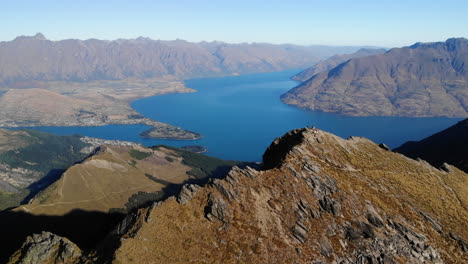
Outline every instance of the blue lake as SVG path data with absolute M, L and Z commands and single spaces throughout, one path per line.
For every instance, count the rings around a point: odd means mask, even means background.
M 162 140 L 141 138 L 138 134 L 149 128 L 144 125 L 112 125 L 100 127 L 36 127 L 36 129 L 57 134 L 79 134 L 94 137 L 140 142 L 145 145 L 165 144 L 174 146 L 195 145 L 202 145 L 208 148 L 207 155 L 228 159 L 251 161 L 261 161 L 262 154 L 273 140 L 292 129 L 312 125 L 343 137 L 356 136 L 367 137 L 378 143 L 383 142 L 393 148 L 409 140 L 419 140 L 454 124 L 461 119 L 445 118 L 366 117 L 351 117 L 313 111 L 308 111 L 283 104 L 279 98 L 281 94 L 298 84 L 288 79 L 298 71 L 281 72 L 246 75 L 231 77 L 192 79 L 186 81 L 186 86 L 196 89 L 198 93 L 182 94 L 172 94 L 141 99 L 132 103 L 132 107 L 145 116 L 203 134 L 203 138 L 191 141 Z

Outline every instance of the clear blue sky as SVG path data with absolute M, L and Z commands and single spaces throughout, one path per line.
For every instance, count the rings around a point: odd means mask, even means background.
M 341 45 L 372 45 L 389 47 L 409 45 L 415 42 L 441 41 L 451 37 L 468 37 L 468 0 L 293 0 L 219 0 L 215 1 L 199 0 L 167 0 L 163 1 L 111 0 L 2 0 L 0 12 L 0 41 L 13 40 L 17 35 L 31 35 L 41 31 L 47 38 L 55 40 L 70 38 L 86 39 L 90 38 L 107 39 L 145 37 L 168 40 L 178 38 L 196 42 L 218 40 L 229 42 L 257 42 Z

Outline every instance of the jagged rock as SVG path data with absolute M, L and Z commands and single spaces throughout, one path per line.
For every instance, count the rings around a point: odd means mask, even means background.
M 450 165 L 445 162 L 440 166 L 440 169 L 446 172 L 451 172 L 452 168 L 451 170 Z
M 230 188 L 224 185 L 228 185 L 225 181 L 215 180 L 212 183 L 219 192 L 229 200 L 227 201 L 231 201 L 236 199 L 237 195 L 234 191 L 234 188 Z
M 383 149 L 387 151 L 391 151 L 391 150 L 386 144 L 382 143 L 381 142 L 378 146 Z
M 200 187 L 200 186 L 193 184 L 187 184 L 183 186 L 181 191 L 177 197 L 177 201 L 181 204 L 183 205 L 185 204 L 192 199 L 192 197 L 196 194 Z
M 275 139 L 275 141 L 268 147 L 263 156 L 263 163 L 265 169 L 269 169 L 273 168 L 277 166 L 281 163 L 292 148 L 300 143 L 304 138 L 302 133 L 307 130 L 307 127 L 302 129 L 296 129 L 289 132 L 285 135 L 279 138 Z
M 146 213 L 145 219 L 144 219 L 146 223 L 148 223 L 152 221 L 151 217 L 151 213 L 154 208 L 156 208 L 162 204 L 162 201 L 158 201 L 160 202 L 155 202 L 151 205 L 149 209 Z
M 331 256 L 333 252 L 333 248 L 330 242 L 327 237 L 323 236 L 322 237 L 319 242 L 320 248 L 320 252 L 323 256 L 328 257 L 330 257 Z
M 468 252 L 468 245 L 463 238 L 456 236 L 453 232 L 449 232 L 451 233 L 449 234 L 452 239 L 455 240 L 463 251 L 464 252 Z
M 311 209 L 304 200 L 301 199 L 297 205 L 298 211 L 297 209 L 297 213 L 300 219 L 304 219 L 308 217 L 311 212 Z
M 226 224 L 228 223 L 227 210 L 227 204 L 224 200 L 224 199 L 220 197 L 215 197 L 214 193 L 210 193 L 208 196 L 208 200 L 207 205 L 205 209 L 205 215 L 207 219 L 211 221 L 215 221 L 215 219 L 217 219 Z
M 292 229 L 292 233 L 293 237 L 297 239 L 299 242 L 303 243 L 307 240 L 308 236 L 308 230 L 304 225 L 299 222 L 297 222 L 295 226 Z
M 303 176 L 295 170 L 292 166 L 287 166 L 287 169 L 289 169 L 295 177 L 301 178 Z
M 81 250 L 73 243 L 67 239 L 48 232 L 44 232 L 27 237 L 21 249 L 16 252 L 9 260 L 9 264 L 30 264 L 67 263 L 77 263 L 82 256 Z
M 334 215 L 340 215 L 341 205 L 336 199 L 332 199 L 327 196 L 324 196 L 323 199 L 320 199 L 319 202 L 321 208 L 325 211 L 330 213 Z
M 312 161 L 307 162 L 309 163 L 304 164 L 303 168 L 302 168 L 304 172 L 305 172 L 309 174 L 313 173 L 317 173 L 320 172 L 320 168 L 317 166 L 312 164 Z
M 306 180 L 306 182 L 313 190 L 317 197 L 321 197 L 335 193 L 339 189 L 337 189 L 335 181 L 333 181 L 330 177 L 325 175 L 320 176 L 312 175 L 314 176 L 310 176 L 308 183 Z
M 376 212 L 373 206 L 369 203 L 367 205 L 367 219 L 369 222 L 370 223 L 379 228 L 384 226 L 384 224 L 383 220 L 380 215 Z
M 426 213 L 422 212 L 420 212 L 420 213 L 426 221 L 430 223 L 431 225 L 437 232 L 442 234 L 443 232 L 443 231 L 439 223 L 438 223 L 428 215 Z
M 258 173 L 258 171 L 248 166 L 244 169 L 244 173 L 248 176 L 253 179 Z
M 111 233 L 113 235 L 122 235 L 126 233 L 132 226 L 136 221 L 137 219 L 137 214 L 135 213 L 130 213 L 121 221 L 120 221 Z
M 362 238 L 366 239 L 369 238 L 373 238 L 375 237 L 375 233 L 371 226 L 369 224 L 358 221 L 354 223 L 355 227 L 348 226 L 346 229 L 346 238 L 349 240 L 356 240 Z
M 361 234 L 358 231 L 351 227 L 348 227 L 346 230 L 346 237 L 347 239 L 353 241 L 351 240 L 355 240 L 359 238 L 360 238 Z

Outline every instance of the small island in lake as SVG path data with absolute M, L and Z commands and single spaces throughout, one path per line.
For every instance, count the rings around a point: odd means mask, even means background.
M 185 150 L 190 151 L 195 153 L 199 153 L 199 154 L 207 152 L 207 148 L 203 146 L 199 145 L 187 145 L 189 146 L 184 146 L 179 148 Z
M 140 132 L 140 136 L 144 138 L 154 138 L 174 140 L 194 140 L 199 139 L 203 136 L 198 133 L 186 130 L 163 123 L 158 122 L 158 125 L 151 128 L 141 133 Z

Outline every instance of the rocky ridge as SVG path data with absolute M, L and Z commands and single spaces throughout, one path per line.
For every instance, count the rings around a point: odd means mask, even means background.
M 385 149 L 366 139 L 353 137 L 346 140 L 320 130 L 306 128 L 292 131 L 275 141 L 264 154 L 266 170 L 245 169 L 233 168 L 223 180 L 213 180 L 205 187 L 186 186 L 177 198 L 172 197 L 129 215 L 116 229 L 113 234 L 120 238 L 112 259 L 99 259 L 115 263 L 148 263 L 152 262 L 189 263 L 211 262 L 236 263 L 462 263 L 467 261 L 467 184 L 468 175 L 454 167 L 447 171 L 437 169 L 423 161 L 416 161 Z
M 11 262 L 19 264 L 28 264 L 33 263 L 37 264 L 58 263 L 68 263 L 79 262 L 82 255 L 81 250 L 73 243 L 67 239 L 60 237 L 48 232 L 43 232 L 40 234 L 35 234 L 27 238 L 22 247 L 11 259 Z

